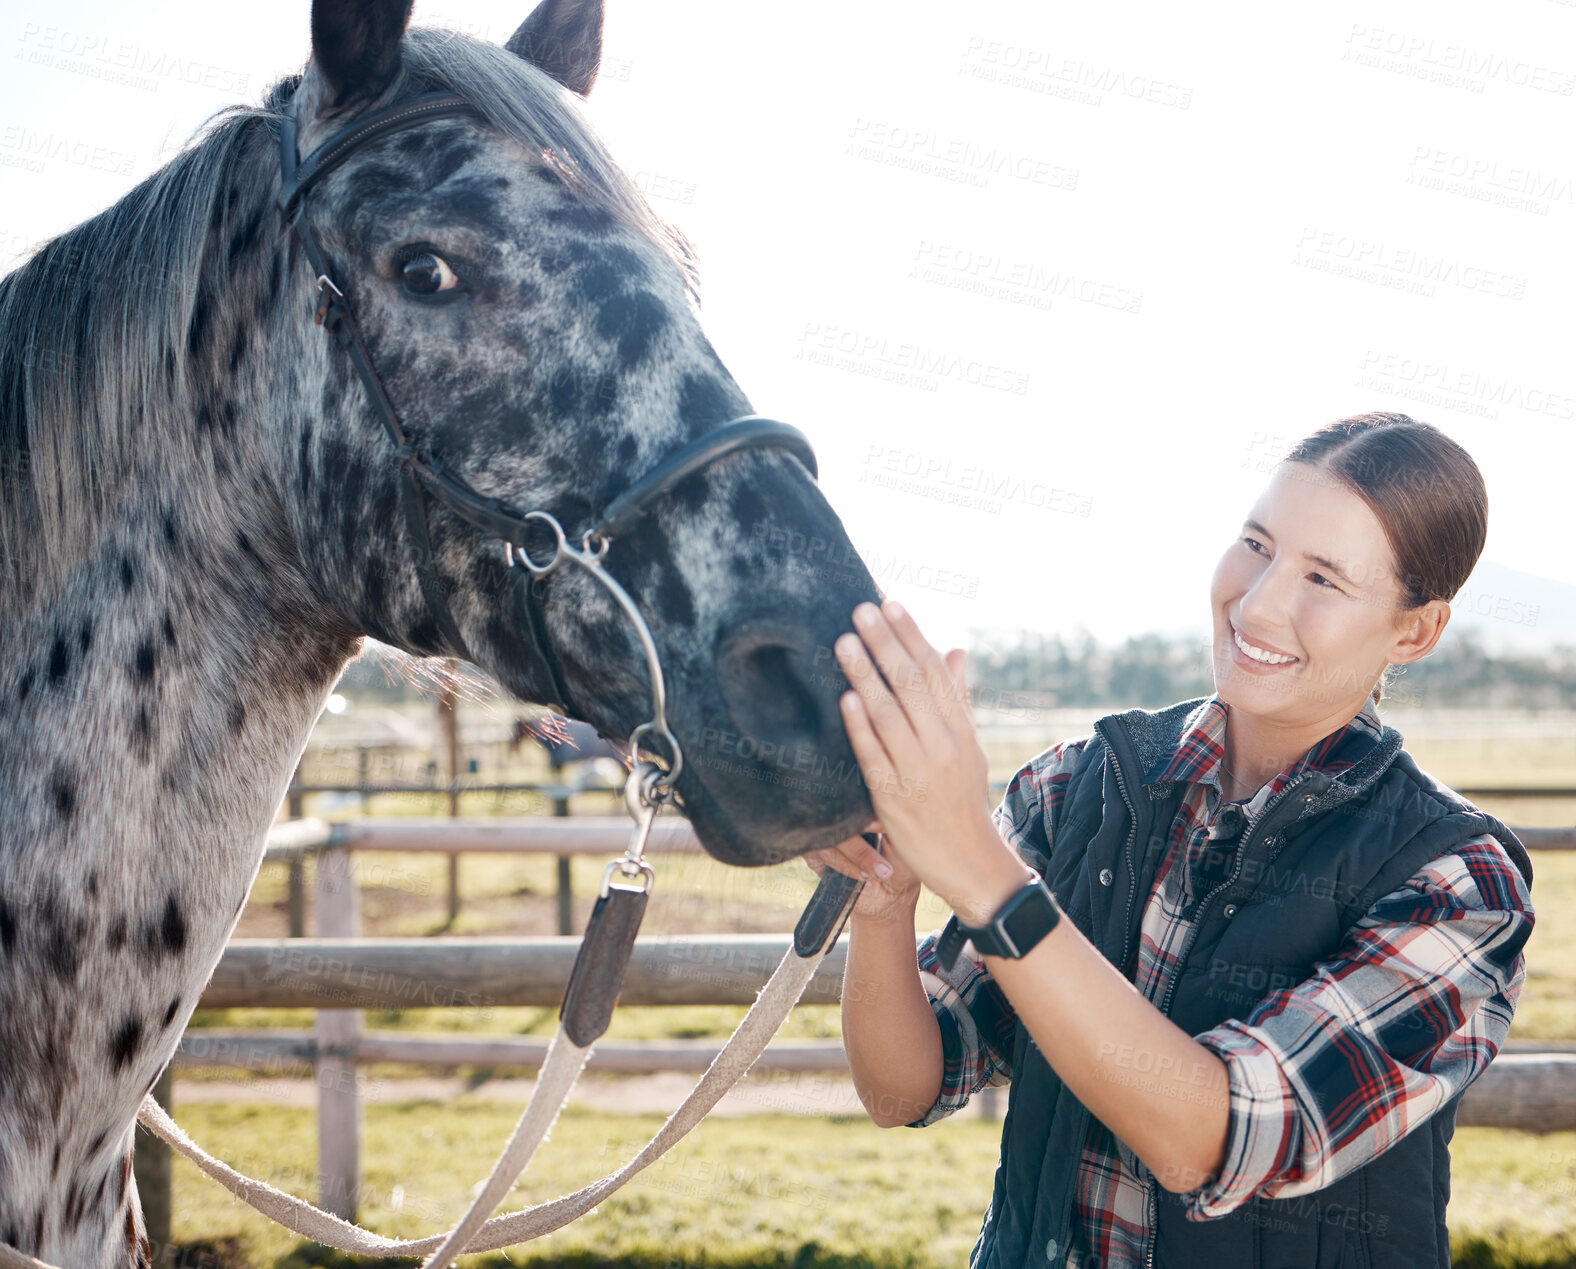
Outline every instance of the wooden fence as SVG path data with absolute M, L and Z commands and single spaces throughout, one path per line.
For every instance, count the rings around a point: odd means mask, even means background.
M 363 939 L 350 852 L 360 850 L 460 853 L 551 853 L 566 861 L 576 855 L 612 856 L 623 849 L 629 825 L 624 816 L 477 821 L 367 820 L 331 825 L 317 819 L 285 822 L 272 829 L 266 857 L 295 863 L 315 855 L 317 939 L 237 939 L 227 947 L 200 1001 L 200 1007 L 316 1008 L 313 1032 L 201 1029 L 184 1035 L 173 1065 L 276 1070 L 315 1069 L 318 1097 L 320 1201 L 352 1220 L 360 1174 L 360 1117 L 356 1067 L 376 1061 L 537 1069 L 548 1042 L 528 1037 L 431 1037 L 363 1030 L 362 1009 L 548 1007 L 558 1004 L 578 947 L 578 937 Z M 750 1004 L 790 944 L 787 932 L 780 935 L 674 936 L 638 939 L 620 999 L 622 1005 Z M 1542 1045 L 1535 1050 L 1506 1049 L 1464 1096 L 1457 1123 L 1543 1132 L 1576 1129 L 1576 1054 Z M 627 1071 L 704 1070 L 721 1045 L 710 1040 L 599 1044 L 591 1068 Z M 832 1072 L 847 1069 L 840 1041 L 778 1042 L 770 1046 L 756 1070 Z M 701 849 L 687 820 L 658 817 L 647 848 L 656 854 Z M 803 995 L 804 1003 L 837 1003 L 845 954 L 840 946 L 829 955 Z M 1530 850 L 1576 850 L 1576 828 L 1516 829 Z M 292 887 L 293 900 L 304 900 L 304 885 Z
M 471 852 L 550 853 L 557 856 L 556 886 L 558 933 L 574 934 L 570 857 L 575 854 L 603 854 L 622 849 L 622 839 L 614 846 L 603 845 L 615 824 L 627 835 L 628 818 L 580 816 L 568 822 L 588 827 L 570 829 L 566 823 L 560 836 L 543 833 L 540 846 L 510 846 L 515 827 L 542 823 L 541 819 L 458 820 L 459 800 L 465 794 L 530 791 L 550 799 L 556 819 L 568 817 L 571 795 L 617 792 L 607 786 L 582 782 L 482 784 L 453 781 L 443 785 L 291 785 L 289 799 L 293 819 L 273 829 L 267 859 L 290 861 L 288 913 L 291 937 L 302 937 L 305 932 L 305 858 L 317 850 L 340 843 L 362 849 L 437 851 L 448 855 L 448 916 L 451 924 L 460 913 L 459 857 Z M 449 797 L 451 819 L 369 819 L 334 825 L 301 816 L 305 795 L 333 791 L 363 797 L 393 793 Z M 1576 850 L 1576 828 L 1528 828 L 1516 830 L 1530 850 Z M 1477 788 L 1460 790 L 1467 798 L 1576 798 L 1576 788 L 1550 787 L 1529 789 Z M 674 827 L 663 830 L 672 838 L 658 850 L 700 851 L 693 835 Z M 476 829 L 473 847 L 461 833 L 449 838 L 429 830 L 440 827 Z M 374 845 L 369 835 L 386 834 L 387 845 Z M 997 800 L 1006 786 L 999 781 L 990 788 Z M 401 839 L 400 826 L 410 826 Z

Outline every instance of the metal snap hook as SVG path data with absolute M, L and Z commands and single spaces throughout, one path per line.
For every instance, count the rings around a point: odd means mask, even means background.
M 604 870 L 598 892 L 598 898 L 605 897 L 611 889 L 638 889 L 649 893 L 654 883 L 654 871 L 649 863 L 642 860 L 637 863 L 624 858 L 620 858 L 609 863 Z M 641 879 L 642 884 L 638 886 L 613 885 L 613 879 L 615 872 L 628 879 Z

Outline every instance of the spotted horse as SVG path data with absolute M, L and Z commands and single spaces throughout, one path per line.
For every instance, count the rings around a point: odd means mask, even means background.
M 610 158 L 578 109 L 601 61 L 601 4 L 544 0 L 504 45 L 409 25 L 410 0 L 316 0 L 309 61 L 250 106 L 223 110 L 177 155 L 108 209 L 48 242 L 0 282 L 0 1242 L 70 1269 L 146 1266 L 150 1258 L 130 1163 L 137 1108 L 166 1063 L 239 916 L 292 770 L 336 680 L 369 636 L 418 657 L 465 657 L 523 701 L 553 704 L 618 739 L 650 716 L 653 687 L 643 647 L 610 590 L 584 567 L 532 576 L 505 541 L 433 494 L 437 478 L 471 491 L 480 506 L 547 510 L 573 539 L 640 477 L 752 408 L 701 332 L 692 256 Z M 758 866 L 827 846 L 861 830 L 872 811 L 835 707 L 845 682 L 828 652 L 857 603 L 880 596 L 800 456 L 778 443 L 722 453 L 656 496 L 602 562 L 643 614 L 668 684 L 667 724 L 686 755 L 671 794 L 715 858 Z M 320 174 L 308 197 L 282 207 L 281 134 L 289 123 L 300 155 L 391 104 L 436 93 L 470 105 L 379 134 Z M 386 402 L 355 368 L 352 347 L 320 322 L 337 305 L 349 311 Z

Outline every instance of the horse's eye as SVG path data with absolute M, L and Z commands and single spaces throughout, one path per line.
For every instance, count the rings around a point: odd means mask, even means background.
M 403 278 L 406 289 L 413 294 L 426 296 L 456 289 L 460 281 L 445 260 L 431 253 L 424 253 L 411 258 L 403 267 Z

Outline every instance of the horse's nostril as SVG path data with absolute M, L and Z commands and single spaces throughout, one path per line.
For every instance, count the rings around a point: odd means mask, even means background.
M 790 733 L 815 733 L 819 724 L 819 712 L 791 665 L 789 649 L 782 645 L 766 645 L 753 650 L 746 659 L 749 677 L 758 685 L 761 697 L 760 718 L 775 730 Z
M 720 645 L 717 665 L 722 698 L 739 733 L 765 752 L 780 751 L 782 747 L 805 743 L 820 745 L 827 705 L 806 678 L 801 643 L 807 647 L 810 641 L 778 629 L 756 627 L 732 633 Z

